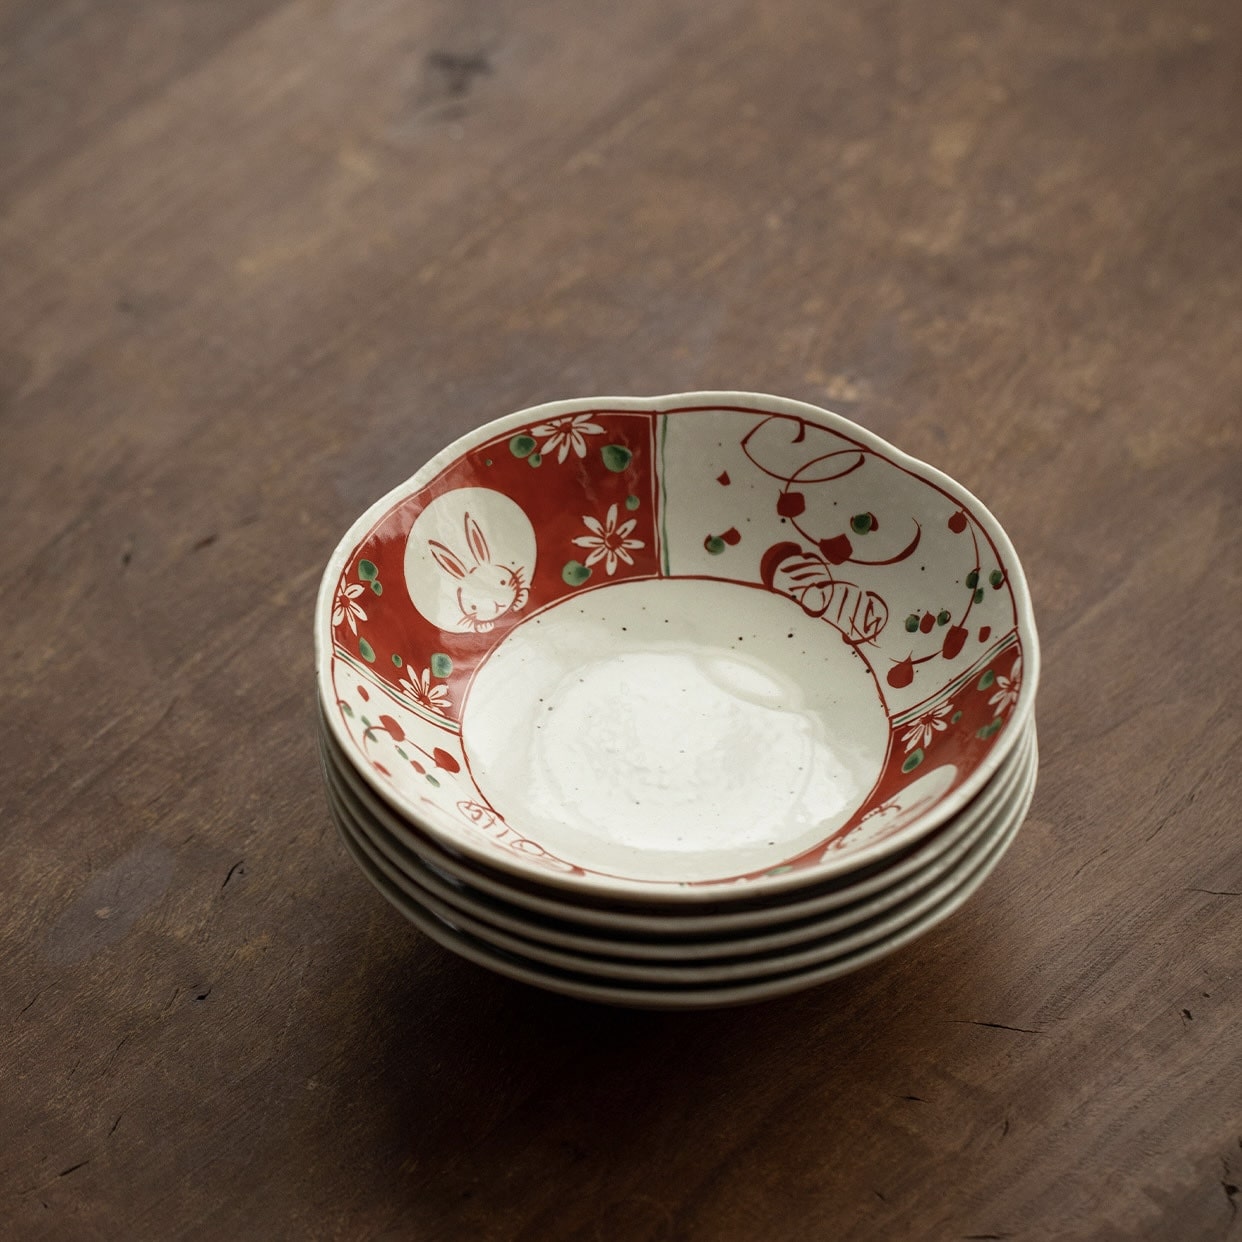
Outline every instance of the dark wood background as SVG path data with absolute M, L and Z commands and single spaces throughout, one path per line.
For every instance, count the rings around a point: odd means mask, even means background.
M 0 0 L 0 755 L 0 1234 L 17 1239 L 330 1238 L 662 1240 L 1242 1238 L 1242 837 L 1239 830 L 1242 583 L 1242 8 L 1222 0 L 957 2 L 445 0 Z M 769 390 L 835 407 L 960 478 L 1006 522 L 1032 582 L 1044 647 L 1041 781 L 1031 817 L 1004 863 L 970 905 L 918 944 L 848 980 L 751 1009 L 669 1017 L 575 1004 L 486 974 L 423 940 L 373 893 L 335 839 L 318 785 L 312 729 L 311 606 L 322 565 L 349 521 L 457 433 L 523 405 L 570 395 L 649 394 L 706 387 Z

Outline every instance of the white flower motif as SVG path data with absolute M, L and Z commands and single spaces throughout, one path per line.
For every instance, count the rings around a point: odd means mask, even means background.
M 612 576 L 621 560 L 628 565 L 634 564 L 630 551 L 645 547 L 644 541 L 628 538 L 636 525 L 636 519 L 630 519 L 617 526 L 618 508 L 614 503 L 609 509 L 604 524 L 592 516 L 584 516 L 582 520 L 592 534 L 575 538 L 573 542 L 576 546 L 591 549 L 585 561 L 587 568 L 604 559 L 607 575 Z
M 399 678 L 398 685 L 406 693 L 420 706 L 443 716 L 452 707 L 447 688 L 443 685 L 432 685 L 430 669 L 425 669 L 417 675 Z
M 949 722 L 948 718 L 953 710 L 953 703 L 947 702 L 929 710 L 912 722 L 902 738 L 908 753 L 918 746 L 926 747 L 931 741 L 936 733 L 946 731 Z
M 546 455 L 557 449 L 557 463 L 564 463 L 571 449 L 580 458 L 585 458 L 587 450 L 585 435 L 603 434 L 605 428 L 591 421 L 591 415 L 583 413 L 564 417 L 534 426 L 530 433 L 535 437 L 544 438 L 541 453 Z
M 343 620 L 347 622 L 352 632 L 357 635 L 357 621 L 367 621 L 367 615 L 363 608 L 356 602 L 358 597 L 363 594 L 365 587 L 360 583 L 348 584 L 343 574 L 334 604 L 331 621 L 334 627 L 340 625 Z
M 989 703 L 994 709 L 994 715 L 998 717 L 1016 703 L 1020 695 L 1022 664 L 1021 655 L 1015 659 L 1009 676 L 997 675 L 995 679 L 996 691 L 989 699 Z

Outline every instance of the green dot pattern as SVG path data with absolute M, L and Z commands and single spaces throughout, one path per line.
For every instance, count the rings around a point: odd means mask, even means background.
M 630 450 L 620 445 L 610 444 L 602 447 L 600 451 L 604 465 L 611 472 L 620 473 L 628 467 L 632 458 L 632 454 Z

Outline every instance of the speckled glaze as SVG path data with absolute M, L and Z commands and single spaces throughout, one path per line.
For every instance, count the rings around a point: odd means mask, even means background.
M 1003 530 L 980 503 L 949 479 L 832 413 L 753 393 L 564 402 L 520 412 L 466 435 L 360 518 L 340 544 L 324 575 L 316 615 L 317 677 L 333 740 L 376 794 L 443 847 L 543 885 L 678 903 L 780 891 L 850 870 L 899 850 L 953 816 L 997 771 L 1031 717 L 1038 667 L 1037 641 L 1023 573 Z

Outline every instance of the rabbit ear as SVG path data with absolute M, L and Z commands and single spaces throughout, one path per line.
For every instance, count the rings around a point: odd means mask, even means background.
M 454 578 L 463 579 L 466 575 L 466 569 L 461 560 L 444 545 L 434 540 L 428 540 L 428 547 L 437 564 L 446 572 Z
M 465 517 L 464 525 L 467 544 L 474 556 L 477 563 L 482 564 L 487 563 L 490 559 L 490 554 L 487 542 L 478 523 L 467 513 Z

